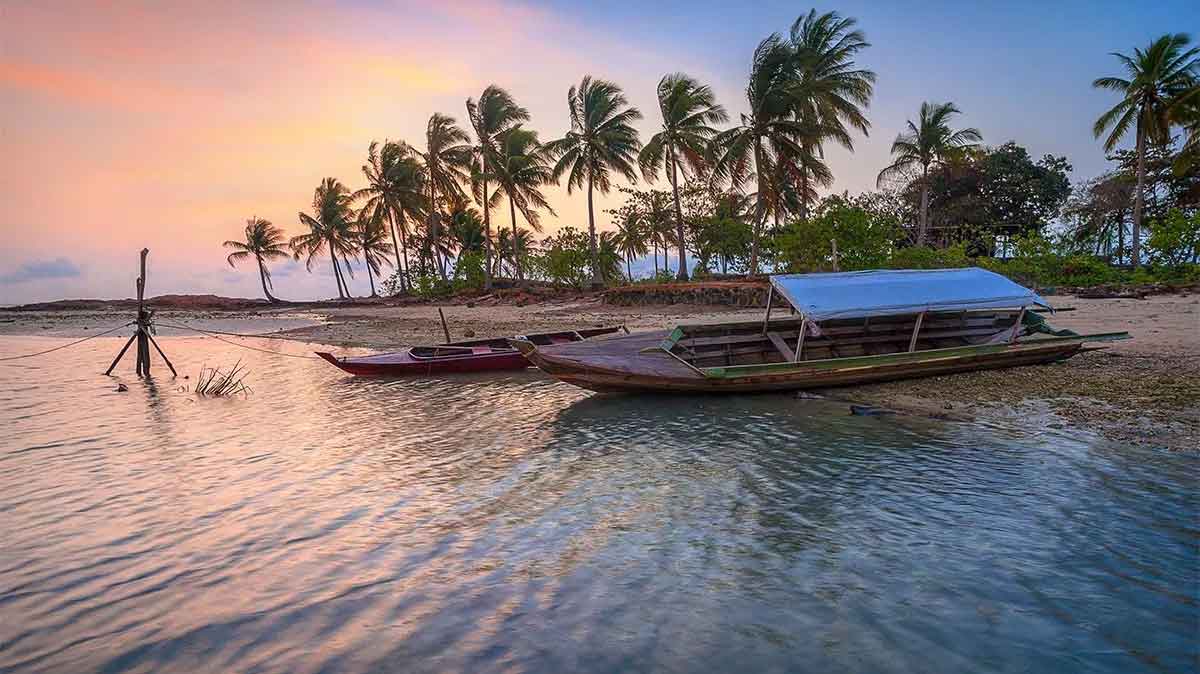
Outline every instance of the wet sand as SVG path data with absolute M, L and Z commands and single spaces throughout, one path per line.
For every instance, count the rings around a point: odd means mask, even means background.
M 1200 446 L 1200 295 L 1180 294 L 1134 299 L 1048 298 L 1054 306 L 1076 308 L 1048 318 L 1054 326 L 1082 332 L 1129 331 L 1134 338 L 1051 365 L 972 373 L 820 391 L 825 396 L 951 419 L 1048 415 L 1052 423 L 1097 433 L 1122 441 L 1193 450 Z M 263 309 L 252 311 L 165 311 L 156 317 L 160 324 L 176 323 L 245 334 L 270 333 L 273 337 L 339 346 L 381 349 L 444 341 L 437 305 L 358 305 L 343 307 Z M 443 306 L 452 339 L 498 336 L 583 327 L 625 325 L 632 331 L 669 328 L 681 322 L 710 322 L 761 318 L 763 310 L 689 305 L 615 307 L 585 296 L 527 304 L 457 304 Z M 129 318 L 128 311 L 77 311 L 0 312 L 0 333 L 68 337 L 85 336 Z

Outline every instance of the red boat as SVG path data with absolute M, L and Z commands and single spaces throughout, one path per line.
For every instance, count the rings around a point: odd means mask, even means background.
M 402 351 L 355 357 L 339 357 L 327 352 L 315 352 L 319 356 L 349 374 L 375 376 L 416 375 L 512 370 L 520 370 L 532 365 L 521 352 L 510 345 L 507 337 L 492 339 L 465 341 L 429 346 L 414 346 Z M 625 330 L 622 326 L 527 335 L 516 339 L 547 346 L 580 341 Z

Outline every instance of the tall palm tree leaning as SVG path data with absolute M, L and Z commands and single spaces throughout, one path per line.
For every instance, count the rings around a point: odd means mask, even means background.
M 804 152 L 797 160 L 800 178 L 800 216 L 806 218 L 809 201 L 817 196 L 809 181 L 825 186 L 832 184 L 833 177 L 823 160 L 822 144 L 825 139 L 833 140 L 853 152 L 853 140 L 847 127 L 859 130 L 864 136 L 869 135 L 870 123 L 865 113 L 871 99 L 876 75 L 873 71 L 856 68 L 855 56 L 870 45 L 862 31 L 855 28 L 858 20 L 831 12 L 819 15 L 813 10 L 797 19 L 790 29 L 790 42 L 793 53 L 795 118 L 806 122 L 816 132 L 800 142 Z
M 467 134 L 458 126 L 454 118 L 436 112 L 427 123 L 425 152 L 416 151 L 425 164 L 428 195 L 427 228 L 427 239 L 426 246 L 433 256 L 439 273 L 443 280 L 447 279 L 445 260 L 435 249 L 431 249 L 432 242 L 441 241 L 440 224 L 440 214 L 437 206 L 439 193 L 452 200 L 465 200 L 462 185 L 468 182 L 472 151 Z
M 392 264 L 387 257 L 395 253 L 393 244 L 388 242 L 389 230 L 386 211 L 364 207 L 360 210 L 356 224 L 356 233 L 358 237 L 358 251 L 362 253 L 370 282 L 371 297 L 378 297 L 373 279 L 377 275 L 381 275 L 382 264 Z
M 310 228 L 309 232 L 292 238 L 289 243 L 296 259 L 306 257 L 306 269 L 311 270 L 314 259 L 328 249 L 340 298 L 344 299 L 349 296 L 349 288 L 344 279 L 338 259 L 339 254 L 344 258 L 354 253 L 357 247 L 353 235 L 354 219 L 351 207 L 352 198 L 346 187 L 335 178 L 326 177 L 314 192 L 313 207 L 314 215 L 299 213 L 299 221 Z
M 1112 151 L 1127 134 L 1131 126 L 1135 127 L 1136 139 L 1137 173 L 1134 203 L 1131 252 L 1134 267 L 1140 265 L 1140 234 L 1144 197 L 1147 141 L 1165 145 L 1169 142 L 1173 109 L 1186 98 L 1200 76 L 1200 47 L 1187 48 L 1191 38 L 1186 34 L 1162 35 L 1145 49 L 1135 49 L 1132 57 L 1119 53 L 1112 53 L 1124 66 L 1130 78 L 1102 77 L 1093 82 L 1093 87 L 1117 91 L 1124 97 L 1118 104 L 1099 117 L 1092 128 L 1096 138 L 1111 130 L 1104 144 L 1105 151 Z
M 640 148 L 638 134 L 632 123 L 641 119 L 641 113 L 629 104 L 619 85 L 589 76 L 584 76 L 578 86 L 572 86 L 567 94 L 571 128 L 564 137 L 546 144 L 548 156 L 557 159 L 551 178 L 557 182 L 564 174 L 569 174 L 567 186 L 569 193 L 586 185 L 593 288 L 600 287 L 602 283 L 594 216 L 593 190 L 598 188 L 603 195 L 611 190 L 611 173 L 615 171 L 632 183 L 636 182 L 636 156 Z
M 742 114 L 738 125 L 717 135 L 710 145 L 712 182 L 726 181 L 740 193 L 745 182 L 752 177 L 757 181 L 749 269 L 750 274 L 757 274 L 761 235 L 769 201 L 775 191 L 769 182 L 778 174 L 777 162 L 803 154 L 799 139 L 811 135 L 811 123 L 798 121 L 791 117 L 794 107 L 792 68 L 792 49 L 776 33 L 761 41 L 754 53 L 747 91 L 749 112 Z
M 499 138 L 495 177 L 498 185 L 490 200 L 498 204 L 502 196 L 508 197 L 513 239 L 519 237 L 516 215 L 518 209 L 534 231 L 542 232 L 538 210 L 547 210 L 552 216 L 556 215 L 539 188 L 552 180 L 553 172 L 546 154 L 538 140 L 536 132 L 518 126 L 510 129 Z M 523 279 L 522 265 L 519 256 L 513 256 L 514 274 L 519 279 Z
M 695 175 L 704 169 L 708 145 L 718 131 L 710 125 L 727 122 L 728 115 L 723 107 L 717 104 L 711 88 L 682 73 L 672 73 L 663 77 L 658 84 L 657 94 L 662 120 L 661 130 L 654 134 L 640 152 L 638 160 L 644 178 L 651 183 L 664 168 L 673 193 L 678 254 L 678 279 L 687 281 L 688 275 L 685 247 L 685 236 L 679 188 L 680 179 L 687 180 L 689 168 Z
M 469 122 L 475 134 L 475 144 L 472 149 L 473 157 L 472 177 L 477 199 L 483 209 L 485 264 L 485 289 L 491 289 L 491 263 L 492 255 L 489 198 L 489 178 L 495 174 L 499 160 L 497 140 L 501 135 L 529 119 L 528 109 L 518 106 L 509 92 L 493 84 L 485 88 L 478 101 L 468 98 L 466 104 Z
M 355 200 L 366 198 L 363 209 L 385 212 L 391 230 L 392 246 L 396 260 L 395 268 L 400 272 L 401 290 L 407 290 L 408 250 L 408 221 L 418 222 L 426 216 L 423 204 L 425 191 L 424 169 L 414 155 L 413 150 L 403 143 L 386 141 L 380 150 L 377 142 L 372 141 L 369 147 L 367 164 L 363 165 L 362 170 L 368 181 L 368 186 L 355 192 L 352 196 Z M 399 241 L 395 238 L 399 232 Z
M 907 121 L 908 130 L 898 135 L 891 147 L 893 163 L 881 170 L 877 178 L 877 185 L 893 178 L 908 178 L 919 166 L 920 173 L 921 196 L 916 246 L 925 246 L 928 226 L 929 178 L 930 169 L 967 150 L 976 148 L 983 137 L 976 128 L 967 128 L 955 131 L 950 128 L 949 121 L 952 116 L 961 113 L 952 102 L 938 103 L 925 102 L 921 105 L 918 122 Z
M 247 222 L 244 241 L 229 240 L 224 242 L 223 246 L 234 249 L 235 252 L 229 254 L 227 260 L 231 267 L 235 267 L 235 262 L 253 256 L 257 263 L 264 294 L 269 303 L 274 303 L 278 301 L 270 292 L 269 288 L 273 286 L 270 273 L 266 266 L 266 261 L 291 256 L 285 249 L 284 232 L 267 220 L 252 216 Z

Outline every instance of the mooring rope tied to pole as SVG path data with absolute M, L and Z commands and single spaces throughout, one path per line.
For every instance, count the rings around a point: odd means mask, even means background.
M 71 347 L 82 343 L 111 333 L 134 324 L 137 321 L 131 321 L 96 334 L 90 335 L 84 338 L 46 350 L 34 353 L 0 358 L 0 362 L 16 360 L 35 357 Z
M 267 336 L 251 335 L 246 335 L 235 333 L 203 329 L 187 325 L 176 325 L 160 322 L 156 324 L 163 327 L 175 329 L 190 330 L 212 338 L 227 344 L 241 348 L 268 354 L 295 358 L 319 360 L 318 356 L 285 353 L 251 346 L 239 343 L 224 338 L 220 335 L 228 335 L 239 337 L 262 338 Z M 278 336 L 273 339 L 286 339 Z

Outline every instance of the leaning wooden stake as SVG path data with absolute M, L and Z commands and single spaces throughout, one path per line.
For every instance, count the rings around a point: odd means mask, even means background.
M 447 324 L 442 308 L 439 307 L 438 310 L 445 337 L 445 343 L 450 343 L 451 339 Z
M 150 349 L 151 343 L 169 368 L 173 376 L 177 376 L 177 372 L 161 348 L 151 336 L 151 326 L 152 312 L 147 311 L 144 304 L 144 294 L 146 282 L 146 260 L 149 250 L 144 248 L 140 254 L 140 274 L 136 281 L 138 308 L 135 333 L 131 337 L 112 362 L 105 374 L 110 374 L 130 347 L 136 341 L 136 359 L 135 368 L 138 376 L 149 378 L 151 360 Z

